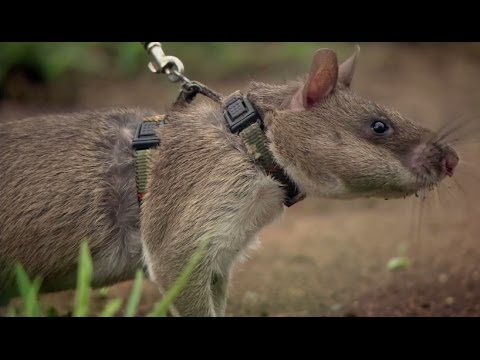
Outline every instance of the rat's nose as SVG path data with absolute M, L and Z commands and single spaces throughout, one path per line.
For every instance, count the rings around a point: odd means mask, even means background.
M 449 147 L 449 148 L 446 149 L 445 154 L 442 160 L 441 161 L 442 168 L 445 174 L 449 176 L 453 176 L 454 170 L 458 164 L 459 162 L 459 158 L 457 154 L 453 149 Z

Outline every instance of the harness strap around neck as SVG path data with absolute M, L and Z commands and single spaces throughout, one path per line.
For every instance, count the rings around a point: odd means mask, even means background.
M 227 126 L 232 133 L 237 134 L 241 137 L 253 162 L 260 166 L 264 170 L 267 175 L 272 177 L 280 183 L 286 194 L 284 201 L 284 205 L 289 207 L 305 198 L 305 194 L 301 193 L 296 185 L 290 179 L 284 171 L 275 160 L 269 148 L 269 141 L 265 133 L 265 126 L 262 116 L 248 98 L 237 91 L 228 97 L 224 103 L 224 116 Z

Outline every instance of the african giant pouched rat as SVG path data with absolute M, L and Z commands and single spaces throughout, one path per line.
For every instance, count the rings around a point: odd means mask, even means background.
M 204 101 L 182 108 L 173 108 L 169 113 L 169 122 L 157 129 L 162 144 L 154 152 L 147 193 L 141 208 L 137 202 L 132 138 L 137 124 L 155 112 L 138 109 L 116 109 L 104 112 L 91 112 L 35 117 L 0 125 L 0 293 L 13 285 L 12 266 L 18 260 L 32 276 L 43 276 L 43 291 L 67 289 L 75 286 L 77 259 L 81 241 L 88 238 L 94 264 L 94 286 L 104 286 L 132 278 L 136 269 L 146 265 L 150 279 L 165 290 L 175 280 L 206 234 L 213 237 L 204 256 L 175 304 L 180 315 L 219 316 L 225 313 L 227 288 L 232 265 L 257 235 L 260 229 L 282 213 L 285 193 L 280 185 L 252 161 L 241 138 L 227 131 L 220 104 Z M 379 197 L 402 197 L 437 184 L 447 175 L 451 176 L 459 160 L 452 148 L 438 140 L 434 133 L 390 110 L 355 95 L 350 88 L 358 52 L 338 67 L 335 52 L 327 48 L 315 52 L 310 72 L 304 79 L 277 86 L 253 82 L 245 93 L 263 114 L 271 153 L 295 184 L 307 195 L 332 198 Z

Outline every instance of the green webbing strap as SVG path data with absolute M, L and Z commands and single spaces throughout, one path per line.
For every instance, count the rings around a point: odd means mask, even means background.
M 239 135 L 243 140 L 249 154 L 254 162 L 263 168 L 266 173 L 281 183 L 287 195 L 283 203 L 288 207 L 305 198 L 305 194 L 299 192 L 295 185 L 289 179 L 274 159 L 272 154 L 268 147 L 269 141 L 265 134 L 258 123 L 253 123 L 240 132 Z
M 147 182 L 149 169 L 150 155 L 150 150 L 148 149 L 146 150 L 137 150 L 135 154 L 136 168 L 136 174 L 137 194 L 139 202 L 141 202 L 146 191 Z
M 248 150 L 249 154 L 257 164 L 264 168 L 267 173 L 274 171 L 277 166 L 269 149 L 268 148 L 268 140 L 265 134 L 260 127 L 258 123 L 255 123 L 242 130 L 239 134 Z
M 140 150 L 136 150 L 135 153 L 136 182 L 137 190 L 137 197 L 140 204 L 143 200 L 144 196 L 146 192 L 148 182 L 148 178 L 151 167 L 151 149 L 144 149 Z M 165 119 L 165 115 L 158 115 L 150 117 L 144 119 L 144 122 L 163 122 Z

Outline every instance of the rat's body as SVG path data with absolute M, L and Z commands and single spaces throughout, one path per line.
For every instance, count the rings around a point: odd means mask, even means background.
M 181 315 L 215 316 L 224 314 L 228 282 L 232 265 L 255 238 L 260 229 L 282 213 L 285 194 L 281 186 L 252 161 L 241 138 L 229 132 L 224 123 L 221 106 L 212 102 L 201 102 L 183 109 L 170 111 L 168 123 L 158 128 L 161 146 L 154 150 L 148 190 L 140 211 L 136 195 L 134 158 L 131 146 L 135 126 L 152 112 L 141 110 L 116 110 L 32 118 L 0 126 L 0 198 L 0 291 L 6 289 L 12 278 L 11 265 L 16 261 L 21 262 L 30 274 L 44 276 L 45 290 L 59 290 L 74 287 L 79 246 L 84 238 L 89 241 L 94 263 L 94 285 L 101 286 L 132 278 L 136 269 L 145 264 L 150 278 L 162 288 L 169 288 L 206 235 L 211 240 L 207 251 L 175 304 Z M 349 89 L 355 61 L 354 56 L 339 68 L 330 50 L 317 52 L 308 81 L 278 86 L 253 83 L 245 94 L 263 112 L 272 154 L 299 188 L 308 195 L 341 198 L 365 196 L 404 196 L 435 183 L 452 172 L 458 159 L 452 149 L 427 140 L 431 133 L 394 113 L 356 96 Z M 369 129 L 381 119 L 393 133 L 372 134 Z M 421 173 L 422 161 L 431 163 L 427 173 Z

